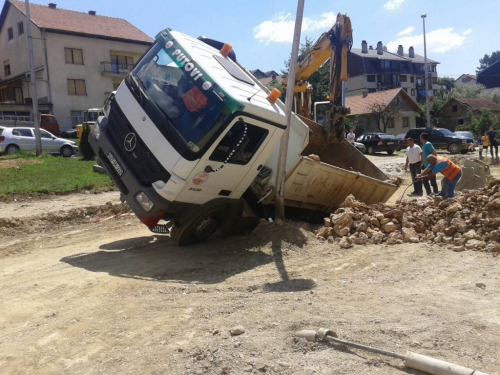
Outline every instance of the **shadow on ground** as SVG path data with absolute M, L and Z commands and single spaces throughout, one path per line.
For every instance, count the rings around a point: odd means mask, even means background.
M 298 226 L 290 225 L 286 229 L 275 225 L 270 225 L 253 235 L 223 238 L 217 236 L 204 243 L 180 248 L 167 236 L 152 235 L 125 239 L 102 244 L 97 252 L 80 253 L 62 258 L 61 262 L 93 272 L 104 272 L 116 277 L 133 278 L 154 281 L 213 284 L 221 282 L 228 278 L 274 261 L 281 279 L 279 283 L 265 285 L 268 291 L 285 291 L 308 290 L 315 287 L 313 280 L 291 279 L 285 267 L 282 248 L 289 246 L 304 247 L 306 238 Z

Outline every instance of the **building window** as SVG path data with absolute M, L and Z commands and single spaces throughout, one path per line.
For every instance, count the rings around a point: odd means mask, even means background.
M 402 117 L 402 124 L 403 128 L 408 128 L 409 126 L 409 117 Z
M 369 88 L 368 91 L 368 93 L 372 93 L 376 92 L 376 89 L 374 88 Z
M 410 78 L 410 82 L 413 83 L 414 83 L 414 78 L 416 77 L 412 76 Z
M 394 121 L 393 119 L 389 119 L 387 124 L 387 128 L 392 128 L 396 127 L 394 125 Z
M 11 75 L 10 61 L 9 60 L 5 60 L 7 61 L 4 61 L 4 75 L 7 76 Z
M 367 75 L 367 81 L 370 82 L 376 82 L 376 78 L 375 77 L 377 76 L 373 75 Z
M 14 36 L 13 29 L 11 26 L 9 29 L 8 27 L 8 40 L 12 40 Z
M 459 125 L 463 125 L 464 123 L 464 119 L 459 119 L 458 122 Z
M 415 89 L 411 89 L 411 96 L 415 96 Z
M 457 105 L 453 105 L 452 107 L 452 111 L 453 113 L 457 113 L 458 111 L 458 106 Z
M 467 82 L 467 78 L 462 78 L 462 82 L 464 83 Z
M 85 80 L 77 79 L 67 79 L 68 89 L 68 95 L 78 95 L 83 96 L 87 95 L 86 90 Z
M 20 35 L 24 34 L 24 26 L 23 22 L 19 22 L 18 25 L 18 34 Z
M 115 55 L 111 55 L 111 64 L 112 72 L 115 73 L 128 73 L 129 71 L 133 66 L 133 58 L 130 56 Z
M 68 64 L 78 64 L 83 65 L 83 53 L 81 49 L 65 48 L 64 47 L 65 55 L 65 62 Z
M 433 95 L 436 96 L 437 96 L 437 90 L 433 90 Z
M 369 60 L 368 63 L 370 69 L 373 70 L 377 70 L 377 61 L 373 60 Z
M 407 75 L 400 75 L 399 77 L 399 81 L 402 82 L 407 82 Z
M 391 62 L 388 60 L 381 60 L 380 63 L 380 68 L 383 69 L 390 69 L 391 65 Z

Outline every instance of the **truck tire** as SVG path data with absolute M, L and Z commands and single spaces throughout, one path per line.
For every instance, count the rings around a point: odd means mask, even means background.
M 367 154 L 372 155 L 376 154 L 375 153 L 375 151 L 373 147 L 369 146 L 367 149 Z
M 219 205 L 218 206 L 206 207 L 199 212 L 188 222 L 183 225 L 174 224 L 171 229 L 171 238 L 180 246 L 185 246 L 205 241 L 219 229 L 227 218 L 228 211 L 225 205 Z
M 393 155 L 394 154 L 394 150 L 391 150 L 387 151 L 388 155 Z
M 451 154 L 455 154 L 459 153 L 460 149 L 460 147 L 458 143 L 452 143 L 448 146 L 448 150 Z

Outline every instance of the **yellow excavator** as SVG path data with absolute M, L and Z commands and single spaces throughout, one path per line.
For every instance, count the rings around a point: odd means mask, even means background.
M 329 96 L 330 103 L 329 114 L 324 130 L 329 142 L 341 141 L 344 137 L 344 120 L 349 111 L 345 106 L 345 87 L 347 80 L 347 58 L 353 42 L 351 22 L 349 16 L 338 13 L 335 25 L 328 31 L 322 34 L 307 53 L 299 58 L 295 79 L 294 97 L 297 108 L 296 114 L 310 121 L 305 121 L 308 125 L 313 119 L 311 111 L 311 98 L 313 87 L 308 81 L 310 76 L 329 60 L 330 65 Z M 285 90 L 287 85 L 287 78 L 283 83 Z

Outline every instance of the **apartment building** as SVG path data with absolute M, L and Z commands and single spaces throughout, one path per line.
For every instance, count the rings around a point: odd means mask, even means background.
M 82 112 L 89 108 L 102 107 L 104 101 L 111 91 L 115 90 L 132 67 L 153 42 L 151 38 L 124 19 L 96 15 L 95 10 L 87 13 L 61 9 L 54 2 L 47 5 L 30 4 L 31 23 L 33 38 L 37 93 L 40 113 L 53 113 L 59 121 L 61 130 L 71 128 L 82 121 Z M 30 69 L 27 32 L 25 2 L 17 0 L 6 0 L 0 14 L 0 64 L 4 67 L 0 71 L 0 118 L 13 117 L 29 118 L 32 111 L 32 93 L 30 89 Z
M 404 53 L 403 46 L 399 45 L 397 53 L 389 52 L 382 42 L 378 42 L 376 48 L 370 47 L 364 39 L 360 49 L 352 48 L 349 58 L 348 69 L 347 96 L 361 95 L 366 92 L 371 93 L 398 88 L 402 88 L 415 102 L 425 102 L 425 80 L 424 57 L 414 53 L 414 47 L 409 47 L 408 53 Z M 438 81 L 437 66 L 438 62 L 428 58 L 428 88 L 429 96 L 435 96 L 439 88 Z

